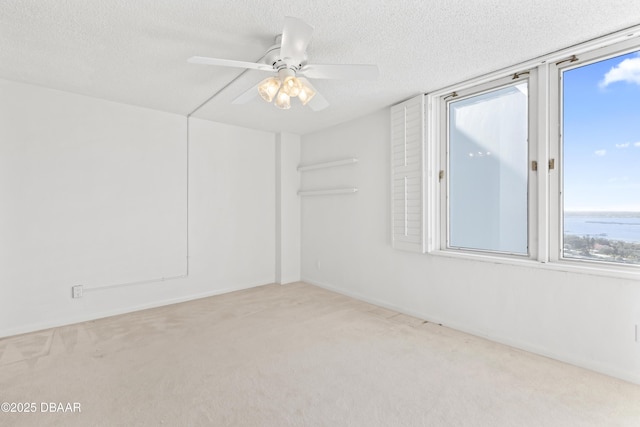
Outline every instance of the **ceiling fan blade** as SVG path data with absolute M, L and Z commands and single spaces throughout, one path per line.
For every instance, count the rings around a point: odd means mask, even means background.
M 307 105 L 311 110 L 315 111 L 319 111 L 323 110 L 329 106 L 329 102 L 320 94 L 316 92 L 316 95 L 309 101 Z
M 326 64 L 307 64 L 301 68 L 301 69 L 298 73 L 310 78 L 323 79 L 363 80 L 374 80 L 378 78 L 379 72 L 377 65 L 355 64 L 340 64 L 336 65 Z
M 313 27 L 307 24 L 298 18 L 290 17 L 285 17 L 285 22 L 282 35 L 281 44 L 281 57 L 295 59 L 301 61 L 304 59 L 306 50 L 314 30 Z
M 188 59 L 189 64 L 190 63 L 207 65 L 211 65 L 231 67 L 251 69 L 266 71 L 274 71 L 272 66 L 265 64 L 248 62 L 224 59 L 213 58 L 197 56 L 194 56 Z
M 308 101 L 307 106 L 314 111 L 319 111 L 324 109 L 328 107 L 329 103 L 317 90 L 307 79 L 303 77 L 297 78 L 305 85 L 315 92 L 315 95 Z
M 258 96 L 258 87 L 260 83 L 259 81 L 259 83 L 249 89 L 237 97 L 232 101 L 232 104 L 244 104 L 252 100 Z

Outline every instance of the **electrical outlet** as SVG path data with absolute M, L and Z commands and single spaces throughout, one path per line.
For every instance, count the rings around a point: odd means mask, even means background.
M 72 298 L 81 298 L 83 295 L 83 286 L 81 285 L 77 285 L 72 287 Z

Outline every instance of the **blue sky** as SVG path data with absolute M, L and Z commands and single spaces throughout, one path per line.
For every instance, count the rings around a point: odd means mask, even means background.
M 564 210 L 640 211 L 640 51 L 570 70 L 564 73 L 564 130 Z

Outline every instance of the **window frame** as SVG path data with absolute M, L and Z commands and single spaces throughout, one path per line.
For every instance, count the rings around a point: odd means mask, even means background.
M 450 135 L 449 116 L 451 103 L 478 96 L 504 88 L 517 85 L 518 83 L 527 82 L 528 92 L 535 91 L 537 71 L 534 69 L 516 74 L 503 77 L 458 90 L 447 96 L 441 97 L 439 101 L 440 117 L 440 155 L 439 172 L 443 171 L 440 181 L 439 195 L 440 217 L 445 220 L 440 222 L 440 239 L 439 246 L 441 250 L 476 254 L 491 255 L 520 259 L 531 258 L 537 254 L 537 237 L 536 233 L 537 213 L 537 202 L 535 196 L 537 192 L 537 182 L 530 166 L 532 158 L 536 158 L 535 145 L 530 142 L 536 140 L 536 112 L 535 97 L 527 96 L 528 105 L 527 110 L 528 135 L 527 156 L 527 253 L 516 253 L 486 249 L 480 249 L 453 247 L 449 243 L 450 233 L 450 179 L 449 166 L 451 160 L 449 156 L 450 146 Z
M 427 94 L 426 121 L 427 125 L 425 153 L 427 158 L 425 188 L 427 236 L 427 254 L 432 255 L 475 260 L 594 275 L 632 279 L 640 279 L 640 266 L 562 258 L 562 245 L 561 162 L 560 151 L 561 100 L 560 71 L 586 65 L 589 61 L 594 62 L 640 49 L 640 26 L 635 26 L 582 44 L 571 47 L 507 68 L 480 76 Z M 464 93 L 525 72 L 529 72 L 530 124 L 529 159 L 529 202 L 529 256 L 515 255 L 484 251 L 466 250 L 447 248 L 447 214 L 442 192 L 443 186 L 439 178 L 440 171 L 447 169 L 445 142 L 441 133 L 447 131 L 446 109 L 442 108 L 443 99 L 455 92 Z M 531 172 L 531 161 L 537 161 L 538 172 Z M 552 158 L 555 164 L 553 169 L 549 169 L 549 162 Z M 575 55 L 579 61 L 568 62 Z
M 586 265 L 601 269 L 613 271 L 620 270 L 640 271 L 640 265 L 634 265 L 601 261 L 586 260 L 564 257 L 563 252 L 564 235 L 563 224 L 563 179 L 563 143 L 562 139 L 563 121 L 563 101 L 562 97 L 563 91 L 562 79 L 563 73 L 568 71 L 632 52 L 640 51 L 640 40 L 634 39 L 591 50 L 583 53 L 574 61 L 555 63 L 550 66 L 550 83 L 556 90 L 549 93 L 549 103 L 555 106 L 554 113 L 550 117 L 550 127 L 558 130 L 550 136 L 550 151 L 552 158 L 556 158 L 557 170 L 553 176 L 552 185 L 552 191 L 550 191 L 550 212 L 549 219 L 551 232 L 549 236 L 549 262 L 557 262 L 562 264 L 579 266 Z

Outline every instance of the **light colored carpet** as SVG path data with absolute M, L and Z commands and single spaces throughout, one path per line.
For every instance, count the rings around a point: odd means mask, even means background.
M 36 402 L 37 413 L 0 413 L 1 426 L 145 426 L 564 426 L 640 426 L 640 387 L 632 384 L 504 346 L 301 283 L 282 286 L 271 285 L 190 302 L 0 340 L 0 402 Z M 80 403 L 81 413 L 41 412 L 41 402 Z

